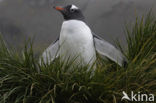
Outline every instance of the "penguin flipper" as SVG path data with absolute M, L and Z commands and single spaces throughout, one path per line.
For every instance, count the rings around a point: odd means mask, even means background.
M 58 55 L 59 47 L 59 39 L 58 39 L 50 45 L 42 54 L 41 58 L 40 59 L 40 64 L 42 59 L 45 64 L 50 64 L 50 62 L 51 62 L 56 58 L 57 58 L 59 54 Z
M 121 66 L 124 66 L 125 62 L 127 62 L 127 61 L 123 54 L 116 48 L 111 44 L 106 41 L 100 37 L 94 34 L 93 36 L 96 50 L 98 53 L 104 56 L 105 56 L 115 62 Z

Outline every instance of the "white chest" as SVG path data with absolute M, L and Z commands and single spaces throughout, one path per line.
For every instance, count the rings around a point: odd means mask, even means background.
M 66 42 L 64 41 L 69 42 L 75 41 L 73 42 L 75 43 L 81 44 L 83 43 L 85 44 L 87 42 L 93 40 L 93 39 L 90 29 L 84 22 L 76 20 L 68 20 L 70 21 L 65 21 L 62 25 L 60 36 L 60 42 Z
M 93 40 L 93 37 L 90 29 L 84 22 L 76 20 L 72 20 L 68 21 L 65 21 L 62 26 L 60 36 L 59 42 L 60 46 L 60 54 L 63 59 L 63 60 L 69 58 L 69 57 L 72 58 L 78 57 L 78 60 L 81 61 L 85 62 L 86 63 L 90 63 L 88 62 L 92 60 L 91 59 L 95 57 L 95 52 Z

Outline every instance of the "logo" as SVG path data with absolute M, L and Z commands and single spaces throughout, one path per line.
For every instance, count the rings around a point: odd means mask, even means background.
M 128 95 L 125 91 L 121 92 L 123 93 L 123 98 L 122 96 L 121 101 L 125 100 L 132 101 L 146 102 L 144 101 L 149 102 L 154 102 L 155 97 L 154 94 L 142 94 L 141 92 L 135 93 L 132 91 L 131 90 L 131 94 L 129 97 Z

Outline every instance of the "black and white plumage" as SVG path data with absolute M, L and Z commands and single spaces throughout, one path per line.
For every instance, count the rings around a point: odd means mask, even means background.
M 91 65 L 95 62 L 96 58 L 96 52 L 97 52 L 102 55 L 105 56 L 113 61 L 117 63 L 121 66 L 123 66 L 124 61 L 125 63 L 125 58 L 121 52 L 112 45 L 98 36 L 94 34 L 85 22 L 84 19 L 84 17 L 80 9 L 74 5 L 69 5 L 65 7 L 53 7 L 57 10 L 61 12 L 65 20 L 62 25 L 62 26 L 59 38 L 46 49 L 43 53 L 42 57 L 45 63 L 49 63 L 59 56 L 60 56 L 61 60 L 64 61 L 70 60 L 70 58 L 72 59 L 76 57 L 75 62 L 79 64 L 85 65 L 89 64 Z

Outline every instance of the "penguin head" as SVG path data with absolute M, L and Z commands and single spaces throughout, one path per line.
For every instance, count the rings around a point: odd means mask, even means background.
M 70 20 L 74 19 L 79 20 L 84 20 L 84 17 L 81 11 L 77 6 L 73 5 L 68 5 L 64 7 L 59 6 L 55 6 L 54 9 L 55 9 L 60 12 L 61 12 L 61 13 L 63 16 L 65 20 Z

